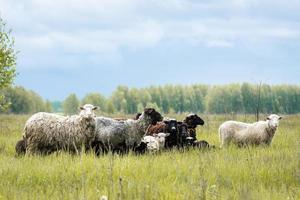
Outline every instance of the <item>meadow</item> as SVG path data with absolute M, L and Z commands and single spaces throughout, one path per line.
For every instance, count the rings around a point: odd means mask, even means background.
M 104 194 L 110 199 L 151 199 L 155 200 L 162 199 L 176 199 L 180 200 L 191 199 L 230 199 L 255 200 L 300 199 L 300 115 L 289 115 L 284 117 L 270 147 L 259 147 L 237 148 L 233 146 L 226 149 L 217 149 L 205 150 L 193 149 L 182 151 L 176 150 L 138 156 L 131 153 L 129 155 L 121 156 L 109 154 L 97 157 L 92 153 L 73 155 L 61 152 L 46 156 L 28 156 L 16 157 L 14 148 L 16 141 L 21 138 L 24 123 L 29 116 L 17 115 L 0 115 L 0 199 L 99 199 Z M 223 121 L 231 119 L 253 122 L 255 116 L 245 115 L 200 115 L 207 122 L 204 126 L 197 129 L 197 138 L 206 140 L 211 144 L 219 145 L 217 129 Z M 183 119 L 183 115 L 173 115 L 178 119 Z

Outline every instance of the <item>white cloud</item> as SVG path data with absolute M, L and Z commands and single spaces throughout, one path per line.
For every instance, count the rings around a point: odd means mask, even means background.
M 285 19 L 279 19 L 276 13 L 269 12 L 265 15 L 254 13 L 261 8 L 280 10 L 287 16 L 291 15 L 291 11 L 300 10 L 300 3 L 295 0 L 287 1 L 272 0 L 262 1 L 254 0 L 214 0 L 210 1 L 182 0 L 92 0 L 85 1 L 77 0 L 29 0 L 25 1 L 11 0 L 0 0 L 0 10 L 2 16 L 15 31 L 16 43 L 21 53 L 47 56 L 47 54 L 92 54 L 113 57 L 120 57 L 121 48 L 138 49 L 158 46 L 165 41 L 171 41 L 178 44 L 185 43 L 213 48 L 229 48 L 242 43 L 262 43 L 266 41 L 287 40 L 300 40 L 300 24 L 296 21 Z

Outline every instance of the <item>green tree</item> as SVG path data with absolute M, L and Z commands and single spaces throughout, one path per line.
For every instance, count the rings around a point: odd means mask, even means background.
M 92 104 L 92 105 L 100 107 L 100 109 L 98 110 L 105 111 L 106 113 L 107 109 L 106 100 L 104 96 L 103 96 L 99 93 L 91 93 L 87 94 L 81 101 L 82 105 L 87 104 Z
M 9 103 L 8 112 L 13 113 L 20 114 L 33 113 L 41 111 L 47 111 L 45 103 L 43 99 L 36 93 L 30 90 L 26 90 L 25 88 L 18 86 L 14 87 L 6 88 L 4 93 L 6 98 L 4 99 Z
M 8 108 L 9 102 L 5 100 L 4 99 L 4 89 L 8 87 L 12 84 L 13 80 L 16 75 L 16 56 L 17 52 L 14 49 L 14 40 L 10 35 L 11 31 L 6 29 L 6 25 L 4 21 L 0 17 L 0 111 Z
M 45 105 L 45 111 L 48 112 L 52 112 L 53 108 L 52 110 L 52 103 L 48 100 L 46 100 Z
M 161 112 L 161 111 L 157 104 L 152 102 L 148 102 L 146 105 L 146 108 L 154 108 L 156 111 Z
M 109 100 L 107 103 L 107 105 L 106 112 L 111 114 L 115 112 L 115 108 L 113 102 Z
M 76 95 L 73 93 L 74 94 L 70 94 L 65 100 L 63 104 L 64 113 L 67 114 L 74 114 L 78 113 L 79 103 L 79 101 Z
M 257 98 L 255 93 L 255 89 L 248 83 L 243 83 L 241 87 L 241 91 L 242 99 L 244 110 L 245 113 L 255 113 L 257 104 Z
M 29 96 L 25 88 L 21 87 L 16 87 L 14 88 L 9 88 L 5 90 L 5 100 L 10 103 L 8 111 L 11 113 L 20 114 L 24 114 L 29 113 L 33 110 L 30 109 L 32 108 L 30 104 L 31 104 L 31 101 Z

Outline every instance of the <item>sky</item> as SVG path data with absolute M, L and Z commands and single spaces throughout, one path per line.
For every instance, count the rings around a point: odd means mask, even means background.
M 177 84 L 222 84 L 242 82 L 276 84 L 300 84 L 300 0 L 294 0 L 114 0 L 0 0 L 0 15 L 6 22 L 8 28 L 12 29 L 12 35 L 15 39 L 15 47 L 18 51 L 17 69 L 18 73 L 14 85 L 21 85 L 36 92 L 46 99 L 53 100 L 62 100 L 71 93 L 75 93 L 81 98 L 89 92 L 98 92 L 108 96 L 115 90 L 118 85 L 125 85 L 129 87 L 146 87 L 152 85 Z

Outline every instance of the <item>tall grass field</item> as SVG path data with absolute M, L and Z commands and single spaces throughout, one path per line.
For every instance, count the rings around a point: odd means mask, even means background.
M 219 149 L 218 127 L 223 122 L 231 119 L 249 122 L 255 121 L 253 116 L 235 115 L 201 115 L 207 124 L 197 129 L 197 139 L 206 140 L 211 144 L 215 144 L 217 148 L 209 150 L 192 149 L 183 151 L 176 150 L 138 156 L 133 154 L 122 156 L 109 154 L 98 157 L 91 153 L 76 155 L 61 152 L 45 156 L 26 156 L 16 157 L 14 148 L 17 141 L 21 137 L 24 124 L 29 116 L 11 115 L 1 115 L 0 120 L 0 199 L 100 199 L 102 195 L 107 196 L 109 200 L 114 199 L 130 200 L 137 199 L 151 199 L 155 200 L 166 199 L 191 200 L 198 199 L 230 199 L 255 200 L 300 199 L 300 115 L 284 116 L 282 120 L 270 147 L 257 147 L 239 148 L 232 146 L 225 149 Z M 169 116 L 179 119 L 183 119 L 184 115 Z

